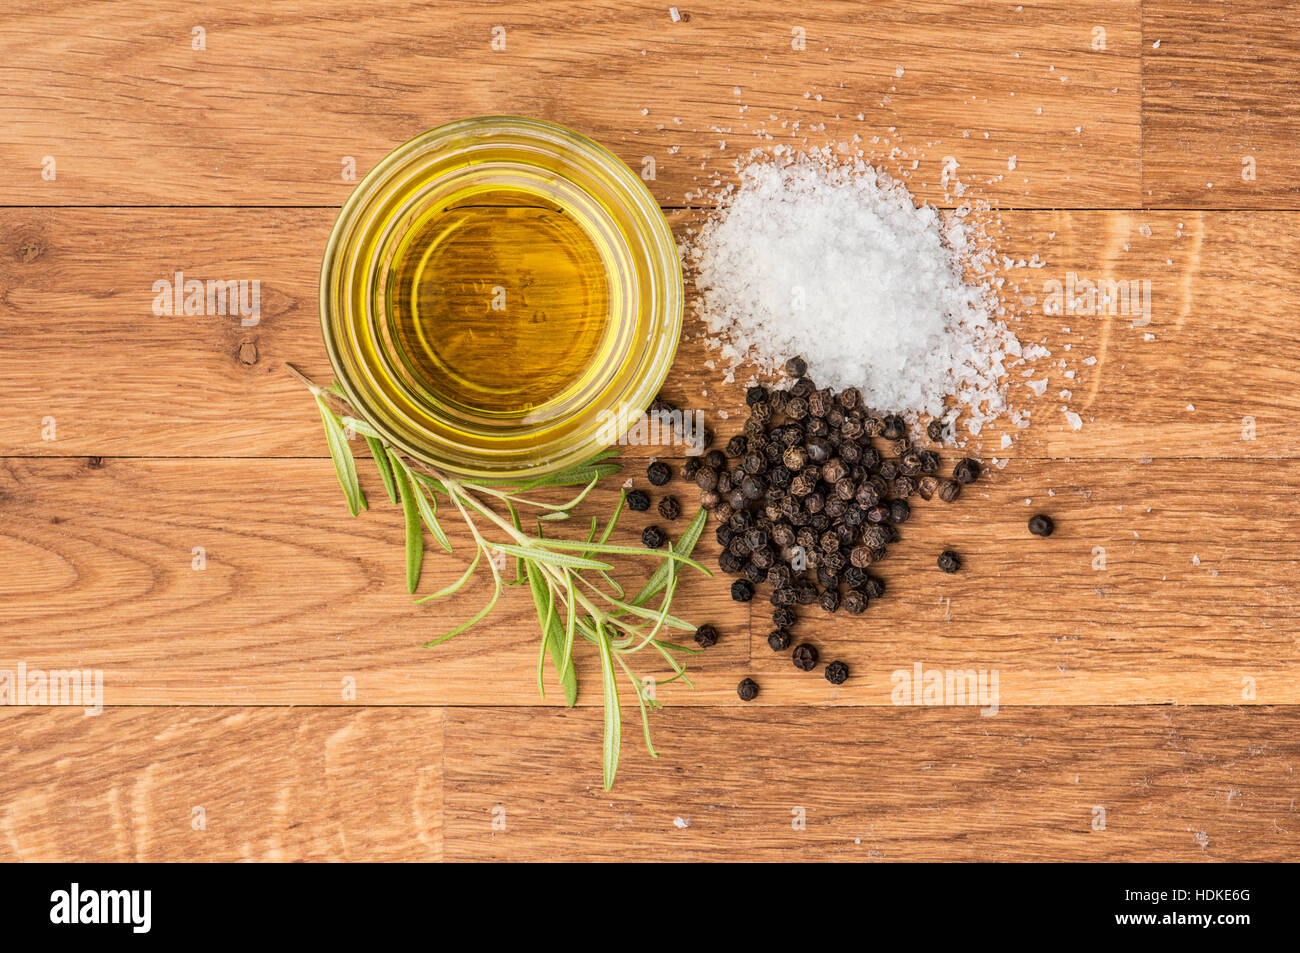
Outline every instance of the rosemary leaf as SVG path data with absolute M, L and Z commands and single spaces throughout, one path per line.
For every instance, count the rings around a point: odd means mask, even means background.
M 321 394 L 317 393 L 315 398 L 320 410 L 326 434 L 328 446 L 340 484 L 344 490 L 350 514 L 356 517 L 361 510 L 367 508 L 367 502 L 358 480 L 355 461 L 339 419 L 329 407 Z
M 557 672 L 563 671 L 559 678 L 568 707 L 576 705 L 577 693 L 576 672 L 571 662 L 565 665 L 562 642 L 564 637 L 549 589 L 541 572 L 532 562 L 525 564 L 532 593 L 543 635 L 543 650 L 539 655 L 538 678 L 539 690 L 544 698 L 541 659 L 549 652 Z
M 456 582 L 440 591 L 416 600 L 416 603 L 422 603 L 444 597 L 458 591 L 471 578 L 479 563 L 482 555 L 482 548 L 477 548 L 473 559 L 465 572 Z
M 676 543 L 670 544 L 672 550 L 684 556 L 689 556 L 693 551 L 701 535 L 707 520 L 708 512 L 701 508 Z M 632 598 L 631 603 L 638 606 L 643 605 L 661 591 L 667 583 L 670 573 L 675 572 L 674 564 L 667 562 L 660 564 L 642 589 Z
M 558 552 L 554 552 L 540 547 L 523 547 L 505 543 L 495 544 L 495 548 L 509 555 L 521 556 L 531 561 L 544 563 L 574 569 L 609 570 L 613 568 L 612 564 Z
M 602 626 L 598 631 L 597 643 L 600 650 L 604 691 L 603 779 L 605 791 L 611 790 L 617 772 L 621 742 L 621 716 L 617 683 L 608 638 Z
M 587 543 L 581 541 L 551 538 L 546 540 L 545 546 L 550 549 L 576 549 L 598 553 L 617 554 L 637 556 L 654 556 L 664 560 L 682 563 L 698 570 L 711 578 L 713 573 L 701 564 L 673 548 L 656 550 L 633 546 L 596 543 Z
M 365 437 L 391 503 L 397 504 L 399 500 L 390 460 L 387 452 L 381 440 L 375 437 L 367 435 Z
M 494 592 L 487 604 L 477 613 L 469 619 L 433 640 L 425 643 L 423 647 L 433 647 L 461 633 L 475 625 L 489 614 L 498 602 L 502 591 L 501 579 L 494 569 Z
M 406 550 L 406 577 L 408 592 L 414 593 L 418 587 L 423 555 L 423 539 L 420 513 L 416 498 L 417 491 L 408 478 L 406 466 L 389 450 L 394 466 L 394 476 L 402 503 L 405 520 Z

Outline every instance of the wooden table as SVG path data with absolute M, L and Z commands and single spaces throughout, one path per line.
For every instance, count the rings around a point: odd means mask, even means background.
M 10 5 L 0 30 L 0 407 L 0 669 L 102 669 L 105 710 L 39 706 L 0 708 L 0 859 L 1295 859 L 1300 836 L 1298 808 L 1300 390 L 1296 4 L 1190 2 L 681 3 L 677 22 L 665 3 L 330 3 Z M 1029 401 L 1035 424 L 958 506 L 922 506 L 882 571 L 891 592 L 862 618 L 807 621 L 804 634 L 853 668 L 838 690 L 766 648 L 767 606 L 730 603 L 723 578 L 688 582 L 678 612 L 722 629 L 720 644 L 691 663 L 696 689 L 663 687 L 651 760 L 631 712 L 618 784 L 601 790 L 599 669 L 583 654 L 577 709 L 536 693 L 536 624 L 527 594 L 513 589 L 489 624 L 432 650 L 419 643 L 480 605 L 482 585 L 442 609 L 413 605 L 403 586 L 400 516 L 364 465 L 370 512 L 347 515 L 311 401 L 283 365 L 328 377 L 315 296 L 320 255 L 336 212 L 361 175 L 398 143 L 444 120 L 511 112 L 563 122 L 605 143 L 638 172 L 654 159 L 652 190 L 681 234 L 707 215 L 686 194 L 734 178 L 734 160 L 755 145 L 861 143 L 921 198 L 949 208 L 938 180 L 946 157 L 993 215 L 1020 337 L 1098 357 L 1085 373 Z M 1048 317 L 1030 300 L 1068 275 L 1151 283 L 1151 325 L 1112 315 Z M 999 672 L 1000 709 L 891 704 L 891 674 L 915 667 Z M 260 319 L 154 314 L 155 281 L 186 277 L 261 281 Z M 689 323 L 666 395 L 707 412 L 724 438 L 739 426 L 742 391 L 706 369 L 699 324 Z M 429 557 L 422 593 L 456 579 L 463 559 Z M 934 553 L 949 545 L 966 555 L 968 571 L 949 578 L 934 570 Z M 1049 511 L 1060 529 L 1046 542 L 1025 533 L 1028 514 Z M 1068 385 L 1085 427 L 1070 429 L 1057 392 Z M 763 685 L 759 700 L 744 706 L 734 688 L 747 673 Z M 645 452 L 628 451 L 626 467 L 639 476 Z M 605 513 L 615 486 L 581 514 Z

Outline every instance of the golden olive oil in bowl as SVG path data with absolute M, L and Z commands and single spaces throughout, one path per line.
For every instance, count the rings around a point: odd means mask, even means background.
M 552 123 L 508 117 L 486 117 L 441 126 L 399 147 L 366 176 L 342 211 L 326 251 L 321 280 L 322 327 L 334 370 L 349 401 L 394 447 L 453 474 L 493 479 L 515 479 L 569 466 L 593 454 L 610 441 L 610 419 L 627 420 L 647 407 L 671 365 L 682 322 L 682 278 L 675 244 L 660 210 L 638 177 L 597 143 Z

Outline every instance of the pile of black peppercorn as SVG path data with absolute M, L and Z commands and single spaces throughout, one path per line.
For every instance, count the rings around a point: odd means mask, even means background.
M 914 447 L 903 419 L 895 415 L 876 416 L 864 407 L 858 389 L 819 389 L 808 376 L 805 361 L 797 357 L 786 363 L 786 374 L 795 380 L 786 391 L 755 384 L 746 393 L 749 415 L 740 434 L 731 438 L 724 449 L 689 458 L 681 474 L 697 484 L 701 503 L 720 524 L 715 533 L 722 550 L 717 563 L 724 572 L 739 577 L 732 585 L 732 598 L 748 602 L 765 582 L 769 587 L 775 627 L 767 639 L 774 652 L 790 649 L 798 606 L 819 605 L 824 611 L 860 614 L 884 593 L 884 582 L 868 570 L 882 560 L 911 514 L 910 498 L 957 500 L 963 487 L 979 477 L 979 463 L 971 458 L 958 461 L 949 479 L 938 476 L 941 460 L 936 450 Z M 792 651 L 795 666 L 807 672 L 816 667 L 819 656 L 814 646 L 802 642 Z M 826 666 L 826 679 L 838 685 L 849 676 L 846 664 L 836 661 Z M 944 438 L 943 424 L 934 420 L 926 433 L 936 443 Z

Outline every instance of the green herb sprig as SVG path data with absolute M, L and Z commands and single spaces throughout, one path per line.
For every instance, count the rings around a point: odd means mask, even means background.
M 405 527 L 406 580 L 409 593 L 417 592 L 423 562 L 425 529 L 448 554 L 453 549 L 438 517 L 439 499 L 456 511 L 468 528 L 475 546 L 472 558 L 462 577 L 442 590 L 416 599 L 418 603 L 445 598 L 461 590 L 486 562 L 494 587 L 487 604 L 461 623 L 424 644 L 431 647 L 458 635 L 488 616 L 507 586 L 527 586 L 533 598 L 541 634 L 537 666 L 538 691 L 545 697 L 544 668 L 549 656 L 568 706 L 576 704 L 578 688 L 573 657 L 577 638 L 594 645 L 600 658 L 604 701 L 603 782 L 607 791 L 615 780 L 621 746 L 622 717 L 619 696 L 619 671 L 627 678 L 637 699 L 646 747 L 653 758 L 658 756 L 651 739 L 649 713 L 662 707 L 630 665 L 640 651 L 654 649 L 674 673 L 658 682 L 691 684 L 680 656 L 696 654 L 698 650 L 667 639 L 668 630 L 694 632 L 696 627 L 669 613 L 682 567 L 688 566 L 710 576 L 710 571 L 691 557 L 708 515 L 701 508 L 678 540 L 660 551 L 609 543 L 626 500 L 625 490 L 603 525 L 594 516 L 584 540 L 572 540 L 546 534 L 543 527 L 567 519 L 602 479 L 620 470 L 608 449 L 573 467 L 514 486 L 497 486 L 450 476 L 398 452 L 351 409 L 338 387 L 322 388 L 291 365 L 285 366 L 314 396 L 323 421 L 330 454 L 350 512 L 355 516 L 368 507 L 348 438 L 349 430 L 365 438 L 390 502 L 403 508 Z M 649 579 L 630 599 L 612 574 L 614 556 L 653 558 L 659 562 Z M 546 487 L 582 487 L 570 500 L 557 504 L 532 498 L 529 492 Z M 514 558 L 514 578 L 506 578 L 498 565 L 498 555 Z M 536 531 L 530 534 L 524 528 L 520 510 L 536 513 Z

